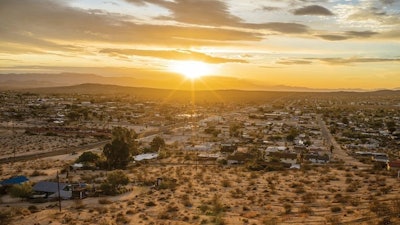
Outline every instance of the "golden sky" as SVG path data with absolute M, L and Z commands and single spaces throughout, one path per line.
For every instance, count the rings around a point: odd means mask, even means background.
M 355 88 L 371 89 L 400 87 L 400 1 L 394 0 L 102 0 L 0 0 L 0 73 L 40 73 L 69 72 L 92 73 L 105 76 L 128 76 L 140 79 L 163 79 L 171 73 L 187 73 L 204 71 L 204 75 L 230 77 L 247 81 L 263 87 L 279 85 L 324 89 Z M 174 68 L 183 61 L 192 61 L 191 65 L 204 65 L 208 68 Z

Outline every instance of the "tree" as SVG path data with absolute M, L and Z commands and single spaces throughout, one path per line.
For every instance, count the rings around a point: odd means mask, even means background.
M 121 170 L 117 170 L 112 172 L 107 175 L 107 182 L 114 187 L 118 187 L 122 185 L 126 185 L 129 183 L 129 179 L 125 173 Z
M 118 140 L 128 144 L 129 152 L 133 155 L 139 154 L 138 153 L 138 151 L 136 141 L 135 141 L 138 135 L 137 134 L 134 130 L 122 127 L 114 127 L 112 131 L 112 140 Z
M 118 168 L 122 169 L 126 167 L 130 160 L 130 156 L 138 154 L 136 142 L 137 135 L 135 131 L 126 128 L 120 127 L 114 127 L 112 131 L 112 142 L 105 145 L 103 149 L 103 154 L 107 159 L 108 169 Z
M 152 152 L 153 151 L 159 151 L 160 149 L 165 147 L 165 143 L 164 139 L 159 136 L 156 136 L 152 141 L 150 144 Z
M 118 168 L 122 169 L 126 167 L 129 162 L 130 158 L 130 152 L 129 145 L 126 143 L 120 140 L 113 140 L 112 142 L 105 145 L 103 151 L 104 156 L 107 158 L 108 169 Z
M 121 170 L 117 170 L 108 174 L 107 179 L 107 181 L 101 185 L 101 188 L 105 194 L 111 195 L 115 195 L 120 187 L 129 183 L 129 179 L 125 173 Z
M 235 124 L 231 124 L 229 130 L 230 136 L 233 137 L 239 137 L 240 133 L 240 128 L 242 127 L 238 124 L 234 123 Z
M 392 133 L 397 130 L 396 125 L 397 124 L 393 121 L 390 121 L 386 122 L 386 125 L 389 131 L 390 132 Z
M 297 129 L 293 128 L 291 128 L 289 133 L 286 138 L 287 141 L 292 142 L 293 142 L 296 137 L 297 137 L 299 133 Z
M 92 152 L 88 151 L 83 153 L 82 153 L 76 161 L 78 163 L 94 163 L 100 158 L 99 155 L 96 154 Z
M 27 183 L 25 183 L 21 184 L 13 185 L 8 191 L 12 197 L 19 198 L 28 198 L 31 196 L 32 192 L 32 188 L 31 184 Z

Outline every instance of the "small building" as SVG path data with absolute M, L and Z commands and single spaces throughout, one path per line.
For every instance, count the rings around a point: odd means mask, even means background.
M 40 181 L 32 187 L 33 191 L 34 191 L 39 194 L 45 194 L 46 199 L 47 198 L 57 198 L 58 196 L 58 190 L 60 190 L 60 197 L 63 199 L 70 199 L 72 196 L 72 186 L 69 184 L 65 183 L 61 183 L 46 181 Z
M 146 154 L 142 154 L 134 156 L 134 160 L 136 161 L 149 160 L 158 158 L 159 154 L 158 156 L 158 153 L 144 153 Z
M 220 151 L 224 153 L 232 153 L 237 150 L 238 146 L 236 144 L 232 143 L 224 143 L 220 145 Z
M 319 164 L 323 164 L 328 163 L 330 159 L 329 157 L 330 156 L 326 154 L 322 155 L 318 154 L 313 153 L 315 154 L 306 154 L 304 158 L 312 163 Z

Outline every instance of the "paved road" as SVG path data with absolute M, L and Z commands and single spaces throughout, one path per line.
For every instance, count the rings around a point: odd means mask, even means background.
M 78 152 L 88 150 L 99 147 L 101 147 L 110 141 L 108 139 L 107 141 L 103 141 L 89 144 L 87 145 L 75 147 L 71 147 L 53 151 L 47 152 L 42 152 L 30 154 L 22 155 L 18 155 L 14 157 L 0 158 L 0 164 L 8 163 L 13 162 L 24 161 L 48 157 L 61 155 L 73 153 L 74 152 Z
M 29 154 L 19 155 L 12 157 L 0 158 L 0 164 L 8 163 L 13 162 L 24 161 L 42 158 L 61 155 L 68 154 L 75 152 L 79 152 L 84 151 L 103 146 L 109 142 L 109 140 L 105 140 L 107 141 L 103 141 L 77 147 L 71 147 L 53 151 L 47 152 L 42 152 Z M 142 134 L 140 138 L 138 140 L 144 139 L 149 137 L 154 136 L 154 137 L 163 133 L 171 129 L 179 127 L 185 125 L 185 123 L 178 123 L 176 124 L 170 125 L 162 127 L 160 127 L 157 131 L 153 132 L 149 132 Z
M 321 129 L 322 134 L 327 142 L 327 146 L 331 146 L 332 145 L 334 147 L 332 156 L 335 159 L 343 160 L 345 163 L 345 165 L 356 166 L 359 168 L 370 168 L 370 165 L 365 164 L 360 162 L 356 159 L 349 155 L 337 142 L 327 127 L 325 123 L 322 119 L 321 115 L 317 115 L 317 121 Z

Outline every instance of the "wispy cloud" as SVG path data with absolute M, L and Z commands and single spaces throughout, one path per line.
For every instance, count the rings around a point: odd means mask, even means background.
M 309 6 L 305 6 L 301 8 L 295 9 L 293 12 L 294 15 L 313 15 L 326 16 L 330 16 L 334 15 L 330 10 L 322 6 L 316 5 L 311 5 Z
M 276 62 L 277 64 L 292 65 L 303 65 L 312 64 L 312 61 L 303 59 L 283 59 L 281 60 L 280 60 Z
M 370 31 L 348 31 L 338 34 L 323 34 L 315 35 L 318 37 L 326 40 L 333 41 L 339 41 L 351 39 L 355 39 L 370 38 L 375 35 L 379 34 L 378 32 Z
M 349 38 L 348 36 L 340 35 L 326 34 L 324 35 L 316 35 L 316 36 L 326 40 L 333 41 L 338 41 L 350 39 Z
M 233 59 L 217 57 L 212 56 L 202 53 L 193 51 L 183 50 L 151 50 L 129 49 L 101 49 L 100 53 L 115 55 L 132 56 L 139 56 L 152 57 L 170 60 L 195 60 L 202 61 L 208 63 L 212 63 L 216 64 L 223 63 L 228 63 L 232 62 L 239 63 L 247 63 L 247 61 L 240 59 Z
M 375 58 L 359 57 L 341 58 L 337 57 L 333 58 L 295 58 L 281 59 L 276 62 L 277 64 L 290 65 L 306 65 L 321 62 L 319 63 L 324 63 L 335 66 L 344 65 L 350 65 L 364 63 L 372 63 L 393 62 L 399 62 L 400 64 L 400 58 Z
M 346 65 L 360 63 L 371 63 L 390 62 L 400 62 L 400 58 L 365 58 L 354 57 L 350 58 L 321 58 L 317 59 L 317 60 L 333 65 Z

